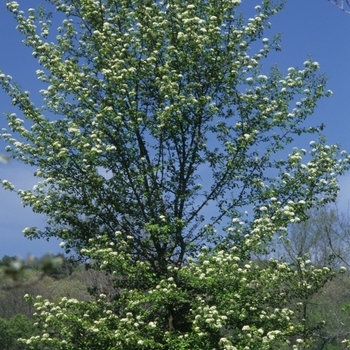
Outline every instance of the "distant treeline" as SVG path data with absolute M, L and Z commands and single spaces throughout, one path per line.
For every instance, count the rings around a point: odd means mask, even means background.
M 56 300 L 62 297 L 75 298 L 81 300 L 87 300 L 93 298 L 95 293 L 102 293 L 112 294 L 113 286 L 111 278 L 103 273 L 90 269 L 70 257 L 59 254 L 54 256 L 48 255 L 41 258 L 31 258 L 23 261 L 17 257 L 5 255 L 0 261 L 0 350 L 24 350 L 29 348 L 26 344 L 22 344 L 17 342 L 18 337 L 28 338 L 36 334 L 36 330 L 34 326 L 35 318 L 32 316 L 35 311 L 32 304 L 24 300 L 24 294 L 41 295 L 45 298 L 52 300 Z M 54 261 L 60 261 L 60 263 L 52 267 Z

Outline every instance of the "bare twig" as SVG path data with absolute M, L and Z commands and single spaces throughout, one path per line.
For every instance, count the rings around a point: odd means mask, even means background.
M 350 6 L 350 0 L 328 0 L 329 2 L 341 10 L 348 14 L 350 14 L 350 8 L 349 9 L 348 11 L 345 7 L 344 9 L 344 1 L 346 5 L 350 7 Z

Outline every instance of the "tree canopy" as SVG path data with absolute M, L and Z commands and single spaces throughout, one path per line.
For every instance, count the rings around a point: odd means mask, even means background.
M 17 2 L 7 1 L 8 8 L 42 68 L 36 72 L 42 83 L 43 106 L 38 107 L 11 77 L 0 72 L 0 84 L 24 116 L 25 121 L 12 112 L 6 115 L 11 132 L 2 133 L 12 157 L 35 167 L 35 176 L 40 180 L 32 190 L 17 190 L 24 204 L 48 217 L 46 229 L 26 228 L 23 233 L 30 238 L 60 237 L 67 252 L 72 248 L 83 257 L 92 258 L 96 266 L 116 276 L 114 302 L 102 295 L 94 304 L 63 300 L 58 309 L 47 302 L 50 309 L 65 310 L 71 317 L 66 329 L 63 325 L 67 315 L 61 311 L 50 319 L 52 329 L 60 329 L 34 341 L 52 342 L 61 348 L 104 348 L 211 349 L 218 346 L 227 349 L 263 346 L 267 349 L 273 344 L 301 331 L 303 325 L 293 325 L 291 312 L 282 306 L 302 294 L 314 292 L 330 278 L 331 271 L 306 267 L 299 274 L 290 266 L 273 260 L 265 269 L 249 261 L 250 253 L 262 251 L 275 234 L 284 234 L 289 223 L 305 219 L 306 209 L 335 200 L 338 190 L 337 178 L 348 168 L 349 156 L 336 145 L 327 145 L 320 126 L 309 127 L 303 122 L 313 113 L 319 99 L 332 93 L 325 88 L 326 78 L 319 71 L 319 64 L 308 57 L 302 68 L 292 67 L 285 74 L 275 66 L 268 70 L 263 64 L 270 51 L 280 49 L 278 37 L 266 38 L 264 32 L 272 16 L 283 9 L 283 2 L 266 0 L 255 8 L 255 15 L 248 19 L 240 12 L 240 0 L 201 1 L 47 0 L 47 6 L 21 11 Z M 295 138 L 304 134 L 313 135 L 308 150 L 293 147 Z M 3 187 L 16 192 L 12 183 L 4 179 Z M 62 22 L 56 32 L 51 28 L 56 21 Z
M 129 248 L 136 257 L 163 266 L 169 260 L 181 265 L 186 254 L 200 242 L 218 241 L 222 237 L 232 242 L 236 236 L 222 230 L 213 232 L 219 225 L 224 226 L 253 204 L 255 219 L 263 215 L 262 206 L 270 203 L 272 197 L 283 206 L 292 201 L 296 210 L 333 199 L 338 189 L 335 178 L 345 167 L 335 159 L 339 148 L 326 146 L 323 138 L 311 144 L 310 161 L 303 165 L 302 158 L 308 151 L 294 148 L 288 156 L 282 152 L 297 134 L 319 132 L 318 128 L 307 128 L 301 124 L 313 111 L 318 99 L 330 93 L 324 90 L 326 78 L 317 74 L 318 63 L 308 59 L 303 69 L 291 68 L 285 77 L 275 66 L 267 75 L 260 74 L 261 61 L 277 43 L 262 36 L 271 16 L 281 9 L 282 4 L 264 1 L 262 7 L 256 7 L 257 14 L 247 24 L 237 11 L 240 1 L 223 1 L 219 3 L 137 2 L 48 1 L 57 6 L 57 11 L 67 16 L 58 31 L 55 42 L 51 42 L 49 15 L 41 10 L 30 9 L 27 18 L 14 1 L 7 4 L 18 22 L 18 29 L 26 36 L 25 43 L 33 48 L 33 54 L 44 68 L 36 72 L 47 87 L 41 91 L 44 98 L 44 107 L 36 108 L 28 96 L 7 76 L 1 75 L 2 86 L 31 123 L 27 128 L 15 114 L 7 114 L 9 124 L 26 142 L 4 132 L 3 137 L 13 145 L 8 147 L 15 157 L 38 168 L 34 174 L 43 180 L 32 190 L 19 191 L 24 204 L 49 217 L 48 226 L 43 232 L 28 227 L 24 233 L 30 237 L 61 237 L 69 247 L 82 248 L 90 238 L 106 234 L 115 242 L 115 232 L 120 231 L 124 239 L 130 235 Z M 252 53 L 249 47 L 257 40 L 261 46 Z M 204 215 L 206 206 L 210 206 L 210 215 Z M 282 227 L 285 220 L 280 216 Z

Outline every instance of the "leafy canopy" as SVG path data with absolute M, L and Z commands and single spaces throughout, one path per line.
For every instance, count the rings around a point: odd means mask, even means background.
M 305 209 L 334 200 L 338 190 L 336 178 L 348 168 L 347 154 L 334 145 L 327 146 L 323 137 L 311 142 L 309 151 L 290 147 L 295 137 L 305 134 L 318 134 L 322 128 L 305 126 L 303 122 L 313 112 L 319 98 L 330 95 L 325 89 L 326 78 L 318 73 L 319 64 L 308 58 L 302 69 L 290 68 L 286 75 L 274 66 L 269 72 L 261 65 L 272 49 L 279 49 L 277 38 L 270 40 L 263 35 L 271 17 L 283 8 L 283 2 L 264 0 L 253 18 L 246 20 L 240 12 L 240 0 L 179 1 L 117 0 L 47 0 L 47 7 L 55 9 L 54 22 L 43 7 L 22 12 L 16 2 L 8 1 L 8 8 L 14 15 L 20 30 L 42 68 L 36 72 L 46 89 L 41 90 L 44 106 L 36 107 L 27 93 L 1 71 L 0 83 L 25 117 L 25 122 L 12 113 L 6 114 L 9 126 L 19 137 L 4 131 L 1 136 L 10 144 L 7 148 L 14 158 L 36 167 L 35 175 L 41 180 L 32 190 L 17 190 L 24 204 L 48 217 L 46 229 L 27 228 L 23 231 L 29 238 L 60 237 L 68 252 L 72 248 L 80 254 L 92 258 L 103 269 L 116 275 L 116 301 L 110 314 L 116 317 L 119 331 L 107 339 L 128 349 L 146 346 L 157 348 L 180 348 L 178 334 L 186 334 L 190 342 L 180 346 L 204 349 L 222 344 L 228 349 L 240 336 L 245 347 L 250 337 L 241 335 L 242 327 L 260 329 L 258 305 L 265 310 L 277 304 L 268 297 L 254 293 L 253 317 L 247 315 L 244 304 L 236 304 L 238 314 L 227 307 L 236 293 L 245 293 L 246 278 L 240 275 L 236 284 L 227 283 L 225 298 L 213 284 L 220 282 L 207 276 L 203 269 L 208 264 L 213 274 L 231 280 L 230 269 L 240 269 L 251 252 L 261 250 L 276 233 L 284 233 L 288 224 L 305 218 Z M 265 327 L 255 341 L 259 345 L 264 337 L 267 348 L 280 337 L 292 333 L 288 309 Z M 173 297 L 152 293 L 170 280 L 175 279 Z M 271 267 L 261 271 L 255 266 L 253 281 L 273 280 Z M 143 320 L 140 332 L 130 338 L 131 331 L 128 313 Z M 223 318 L 213 327 L 207 313 L 220 305 Z M 282 267 L 281 281 L 275 276 L 281 285 L 295 274 L 290 267 Z M 63 340 L 81 339 L 61 325 Z M 226 270 L 215 263 L 216 259 L 232 263 Z M 90 308 L 94 316 L 96 305 L 82 303 L 79 309 Z M 208 245 L 206 260 L 200 257 L 202 244 Z M 323 282 L 324 270 L 311 271 Z M 268 332 L 278 330 L 278 323 L 283 331 L 268 338 Z M 4 179 L 3 187 L 16 190 L 11 183 Z M 56 33 L 51 28 L 56 21 L 62 21 Z M 206 317 L 202 324 L 196 318 L 202 311 Z M 247 264 L 242 273 L 249 271 L 252 264 Z M 101 321 L 104 330 L 109 325 Z M 118 322 L 126 322 L 124 329 Z
M 21 135 L 18 139 L 4 132 L 3 137 L 13 145 L 7 148 L 18 159 L 37 167 L 36 176 L 43 179 L 33 190 L 18 191 L 24 204 L 49 217 L 47 228 L 43 231 L 31 228 L 24 230 L 28 237 L 59 237 L 67 242 L 67 247 L 82 248 L 90 238 L 107 234 L 116 244 L 115 231 L 131 236 L 130 249 L 136 258 L 164 265 L 169 261 L 181 265 L 186 254 L 193 250 L 198 252 L 198 243 L 237 239 L 234 235 L 213 229 L 225 225 L 249 206 L 254 206 L 254 219 L 261 216 L 260 207 L 275 198 L 283 205 L 305 199 L 307 208 L 322 198 L 322 202 L 333 199 L 338 188 L 335 179 L 344 167 L 336 161 L 337 146 L 327 147 L 322 139 L 311 146 L 311 158 L 308 164 L 302 164 L 302 157 L 307 151 L 294 149 L 288 157 L 278 155 L 295 136 L 307 132 L 318 132 L 318 128 L 304 128 L 302 123 L 313 111 L 318 99 L 329 93 L 324 91 L 325 77 L 317 75 L 318 63 L 306 60 L 304 69 L 291 68 L 286 77 L 274 67 L 267 76 L 260 74 L 260 63 L 274 46 L 263 34 L 270 17 L 282 8 L 282 3 L 267 1 L 256 7 L 257 14 L 246 23 L 237 11 L 240 0 L 215 2 L 89 1 L 48 1 L 65 17 L 53 43 L 50 16 L 41 9 L 30 9 L 26 17 L 16 2 L 8 2 L 8 8 L 15 16 L 19 29 L 25 36 L 25 44 L 32 47 L 34 56 L 44 68 L 36 72 L 47 88 L 42 91 L 44 106 L 37 109 L 28 96 L 7 76 L 1 75 L 2 86 L 32 125 L 28 127 L 14 114 L 7 115 L 10 127 Z M 261 47 L 252 53 L 249 47 L 256 41 Z

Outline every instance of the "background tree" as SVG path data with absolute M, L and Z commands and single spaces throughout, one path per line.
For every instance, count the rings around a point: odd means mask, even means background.
M 315 294 L 309 301 L 307 307 L 307 321 L 309 325 L 316 325 L 324 321 L 324 325 L 318 329 L 315 329 L 313 336 L 315 343 L 311 349 L 319 350 L 320 349 L 326 350 L 341 349 L 345 349 L 344 339 L 348 339 L 350 335 L 349 325 L 350 323 L 350 317 L 347 308 L 350 292 L 349 275 L 347 272 L 346 274 L 337 276 L 318 293 Z
M 276 252 L 274 255 L 284 259 L 290 263 L 297 263 L 299 258 L 303 260 L 308 259 L 315 265 L 320 267 L 325 266 L 340 268 L 342 266 L 349 266 L 350 233 L 350 222 L 349 213 L 341 212 L 336 204 L 330 204 L 307 211 L 308 219 L 302 222 L 293 225 L 289 228 L 287 240 L 283 240 L 277 243 L 275 248 Z
M 94 266 L 116 276 L 113 300 L 107 302 L 104 293 L 96 302 L 60 301 L 59 308 L 40 298 L 36 302 L 42 310 L 38 315 L 40 326 L 52 331 L 30 341 L 47 343 L 51 346 L 101 348 L 115 346 L 129 348 L 209 349 L 219 346 L 226 349 L 256 347 L 269 349 L 293 334 L 307 333 L 303 324 L 295 323 L 287 303 L 315 292 L 333 275 L 328 269 L 302 268 L 300 275 L 289 264 L 272 261 L 263 269 L 248 260 L 251 252 L 261 252 L 276 233 L 284 234 L 289 224 L 304 219 L 306 209 L 335 200 L 338 190 L 337 177 L 348 168 L 348 156 L 335 145 L 328 146 L 319 134 L 322 127 L 306 127 L 303 123 L 313 112 L 319 98 L 331 95 L 325 90 L 326 78 L 318 73 L 319 64 L 308 58 L 302 69 L 292 68 L 285 74 L 274 67 L 269 71 L 261 66 L 270 51 L 279 48 L 277 37 L 269 41 L 263 35 L 271 17 L 283 8 L 283 2 L 265 0 L 255 8 L 256 15 L 247 21 L 239 11 L 240 0 L 198 1 L 69 1 L 49 0 L 59 17 L 66 16 L 56 34 L 51 31 L 51 15 L 42 7 L 23 13 L 16 2 L 8 1 L 8 7 L 17 20 L 18 27 L 43 69 L 36 72 L 46 86 L 42 91 L 44 106 L 37 109 L 27 94 L 5 74 L 0 73 L 0 83 L 25 117 L 26 123 L 14 114 L 6 114 L 9 126 L 18 137 L 4 131 L 2 137 L 11 144 L 7 148 L 13 157 L 37 168 L 34 175 L 42 180 L 31 190 L 17 190 L 24 204 L 48 216 L 48 226 L 42 231 L 36 228 L 27 228 L 23 231 L 29 238 L 60 237 L 67 250 L 74 248 L 82 257 L 93 259 Z M 316 134 L 318 140 L 310 142 L 310 150 L 294 148 L 285 152 L 297 135 Z M 2 185 L 11 191 L 16 188 L 5 179 Z M 232 271 L 237 271 L 237 278 L 232 283 Z M 43 310 L 54 315 L 48 319 Z M 225 280 L 223 289 L 217 288 Z
M 349 259 L 349 242 L 350 222 L 348 213 L 341 212 L 336 204 L 330 204 L 307 211 L 308 219 L 303 222 L 291 225 L 288 230 L 288 236 L 277 243 L 270 254 L 295 266 L 298 272 L 303 267 L 311 264 L 320 268 L 325 267 L 336 269 L 344 266 L 348 267 Z M 301 301 L 303 305 L 302 312 L 295 309 L 300 320 L 305 319 L 309 330 L 313 330 L 312 337 L 316 340 L 310 349 L 344 349 L 343 339 L 349 338 L 349 313 L 344 311 L 348 303 L 350 290 L 349 279 L 349 273 L 337 276 L 317 293 L 307 296 Z M 323 326 L 319 327 L 322 322 L 326 322 Z
M 111 276 L 106 276 L 105 273 L 91 269 L 86 270 L 85 267 L 73 262 L 69 258 L 59 255 L 62 259 L 63 263 L 55 270 L 50 270 L 43 274 L 42 266 L 46 264 L 49 256 L 46 256 L 41 259 L 32 258 L 24 262 L 16 257 L 9 257 L 5 255 L 0 261 L 0 266 L 4 264 L 6 266 L 0 267 L 0 317 L 8 320 L 18 314 L 24 315 L 33 321 L 34 306 L 30 303 L 25 302 L 24 297 L 25 294 L 40 295 L 53 301 L 63 297 L 74 298 L 81 300 L 92 300 L 88 290 L 94 291 L 99 294 L 104 292 L 108 295 L 113 295 L 113 285 Z M 14 261 L 22 266 L 19 273 L 14 274 L 11 265 Z
M 24 350 L 29 349 L 29 345 L 18 342 L 17 339 L 21 337 L 31 337 L 34 333 L 34 329 L 33 324 L 26 316 L 19 314 L 13 317 L 8 321 L 4 319 L 0 318 L 0 336 L 1 348 L 4 350 Z

